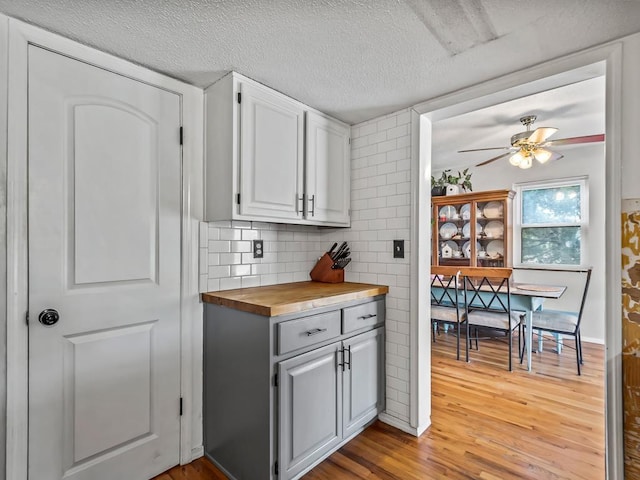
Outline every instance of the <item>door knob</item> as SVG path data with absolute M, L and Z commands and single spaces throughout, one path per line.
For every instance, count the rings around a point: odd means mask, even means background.
M 59 313 L 54 309 L 44 309 L 39 315 L 38 319 L 40 323 L 46 326 L 52 326 L 56 324 L 59 320 Z

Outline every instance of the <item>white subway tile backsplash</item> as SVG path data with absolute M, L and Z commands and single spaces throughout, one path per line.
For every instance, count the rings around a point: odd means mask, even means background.
M 242 254 L 238 253 L 220 253 L 219 256 L 219 263 L 217 264 L 224 265 L 231 265 L 240 264 L 242 261 Z
M 251 251 L 251 242 L 247 241 L 232 241 L 231 244 L 231 251 L 234 252 L 238 253 L 249 252 Z
M 230 275 L 235 277 L 252 275 L 251 274 L 251 265 L 245 265 L 239 264 L 241 265 L 231 265 L 230 268 Z
M 224 278 L 220 279 L 220 290 L 225 290 L 241 288 L 242 287 L 241 278 L 242 277 L 227 277 L 229 278 Z
M 237 229 L 227 228 L 222 228 L 224 229 L 220 229 L 220 240 L 240 240 L 241 238 L 241 230 Z

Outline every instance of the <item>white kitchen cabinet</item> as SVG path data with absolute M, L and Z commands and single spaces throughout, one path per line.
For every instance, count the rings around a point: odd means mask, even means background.
M 306 216 L 312 220 L 337 224 L 349 225 L 350 193 L 350 148 L 349 143 L 350 129 L 340 122 L 312 111 L 306 111 L 306 136 L 305 140 L 306 162 L 305 188 Z
M 350 169 L 349 126 L 314 110 L 299 102 L 239 74 L 232 72 L 205 90 L 205 138 L 206 142 L 205 181 L 205 221 L 240 220 L 334 226 L 350 226 Z

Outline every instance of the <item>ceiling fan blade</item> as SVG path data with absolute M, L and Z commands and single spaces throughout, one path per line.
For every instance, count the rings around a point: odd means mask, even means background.
M 475 149 L 461 150 L 457 152 L 459 153 L 474 152 L 478 151 L 497 150 L 510 150 L 514 147 L 489 147 L 487 148 L 481 148 Z
M 550 157 L 549 162 L 554 162 L 561 159 L 562 158 L 565 156 L 556 152 L 553 152 L 552 156 Z
M 575 144 L 588 143 L 601 142 L 605 140 L 605 134 L 597 134 L 595 135 L 591 135 L 583 136 L 552 140 L 543 144 L 544 147 L 549 146 L 553 146 Z
M 477 167 L 481 166 L 486 165 L 500 159 L 508 156 L 511 155 L 511 152 L 508 152 L 492 158 L 476 165 Z
M 527 142 L 538 144 L 543 142 L 549 137 L 558 131 L 558 128 L 548 127 L 540 127 L 533 131 L 531 135 L 527 138 Z

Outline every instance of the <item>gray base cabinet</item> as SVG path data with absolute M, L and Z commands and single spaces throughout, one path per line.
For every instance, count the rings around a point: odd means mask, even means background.
M 204 453 L 232 479 L 269 479 L 288 480 L 298 478 L 366 427 L 384 409 L 384 295 L 295 314 L 269 318 L 212 304 L 205 304 L 204 385 Z

